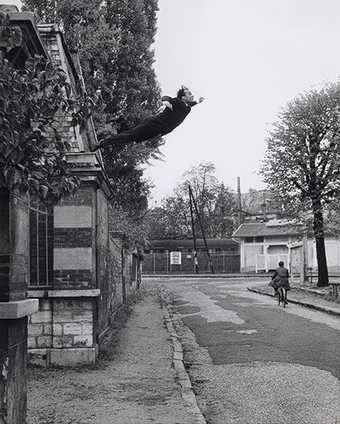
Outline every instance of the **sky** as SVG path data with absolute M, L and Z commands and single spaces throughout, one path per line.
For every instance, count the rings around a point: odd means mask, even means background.
M 335 0 L 233 0 L 159 0 L 158 27 L 154 47 L 155 53 L 155 70 L 163 95 L 175 96 L 177 89 L 183 84 L 189 87 L 197 97 L 204 96 L 206 101 L 195 107 L 183 123 L 166 137 L 165 145 L 161 147 L 164 160 L 151 162 L 145 169 L 145 176 L 153 181 L 151 205 L 169 195 L 180 181 L 183 173 L 193 166 L 209 161 L 215 164 L 217 178 L 232 189 L 236 189 L 237 177 L 241 178 L 241 191 L 265 188 L 258 173 L 266 146 L 266 137 L 281 108 L 290 100 L 306 90 L 318 88 L 330 81 L 338 81 L 340 73 L 340 56 L 339 52 L 340 32 L 340 2 Z M 0 0 L 0 3 L 21 3 L 13 0 Z
M 241 178 L 241 191 L 265 188 L 258 173 L 266 146 L 266 137 L 281 108 L 290 100 L 306 90 L 319 88 L 325 83 L 338 80 L 340 73 L 339 43 L 340 39 L 340 2 L 335 0 L 212 0 L 159 0 L 158 29 L 155 44 L 155 69 L 163 94 L 174 96 L 178 87 L 183 84 L 191 88 L 195 95 L 205 97 L 205 102 L 194 107 L 182 125 L 166 136 L 166 144 L 161 149 L 165 161 L 155 161 L 145 171 L 145 175 L 153 180 L 155 186 L 152 193 L 152 202 L 157 202 L 171 193 L 185 171 L 203 161 L 209 161 L 215 164 L 217 177 L 232 189 L 236 189 L 237 177 Z

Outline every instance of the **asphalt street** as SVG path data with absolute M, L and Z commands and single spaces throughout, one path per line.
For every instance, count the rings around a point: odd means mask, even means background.
M 202 279 L 168 278 L 157 281 L 174 293 L 176 309 L 191 336 L 183 334 L 184 344 L 191 353 L 188 357 L 189 371 L 196 393 L 199 406 L 210 424 L 257 424 L 340 424 L 340 318 L 291 304 L 285 309 L 278 307 L 274 299 L 247 291 L 247 287 L 265 282 L 240 279 Z

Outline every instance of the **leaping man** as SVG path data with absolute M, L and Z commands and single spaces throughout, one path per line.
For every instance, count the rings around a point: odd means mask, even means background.
M 172 98 L 168 96 L 164 96 L 162 100 L 165 107 L 160 113 L 143 121 L 135 127 L 121 133 L 105 137 L 92 151 L 99 149 L 105 148 L 112 145 L 117 144 L 139 143 L 153 138 L 159 136 L 163 136 L 169 133 L 182 123 L 190 112 L 192 107 L 197 104 L 202 102 L 205 98 L 201 97 L 196 101 L 194 100 L 194 96 L 188 88 L 183 86 L 178 90 L 176 98 Z

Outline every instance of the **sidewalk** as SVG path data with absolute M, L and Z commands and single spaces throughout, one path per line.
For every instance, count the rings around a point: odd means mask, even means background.
M 182 351 L 166 307 L 161 307 L 156 292 L 147 294 L 136 306 L 118 335 L 118 339 L 112 357 L 106 360 L 102 360 L 94 367 L 75 369 L 45 369 L 35 368 L 30 370 L 28 385 L 28 424 L 142 424 L 146 423 L 163 424 L 201 424 L 205 422 L 198 408 L 191 387 L 190 381 L 184 369 Z
M 293 287 L 288 293 L 288 302 L 291 303 L 296 304 L 316 310 L 328 313 L 333 315 L 340 316 L 340 303 L 331 300 L 327 300 L 324 298 L 326 294 L 325 289 L 315 287 L 311 288 L 311 287 L 306 286 L 304 287 Z M 257 293 L 274 297 L 274 290 L 266 284 L 260 286 L 252 287 L 248 287 L 248 290 Z

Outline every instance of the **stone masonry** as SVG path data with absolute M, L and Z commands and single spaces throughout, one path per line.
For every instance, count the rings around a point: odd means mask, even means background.
M 67 158 L 73 173 L 79 177 L 81 184 L 77 192 L 71 197 L 63 199 L 53 209 L 53 278 L 43 287 L 30 284 L 29 297 L 39 298 L 39 312 L 30 318 L 28 329 L 29 358 L 31 362 L 44 366 L 59 365 L 63 366 L 95 363 L 102 338 L 108 329 L 117 311 L 127 299 L 126 293 L 133 291 L 135 287 L 131 282 L 131 274 L 127 268 L 132 263 L 129 255 L 126 251 L 125 269 L 122 273 L 122 256 L 123 248 L 121 238 L 116 239 L 110 236 L 108 210 L 108 199 L 111 195 L 105 172 L 103 168 L 100 153 L 94 154 L 89 151 L 89 146 L 97 142 L 93 123 L 91 119 L 81 128 L 71 126 L 71 118 L 67 118 L 59 121 L 59 129 L 64 137 L 71 141 L 72 149 Z M 78 58 L 71 55 L 67 48 L 63 35 L 57 25 L 38 25 L 39 32 L 54 63 L 64 69 L 75 96 L 82 84 L 81 71 Z

